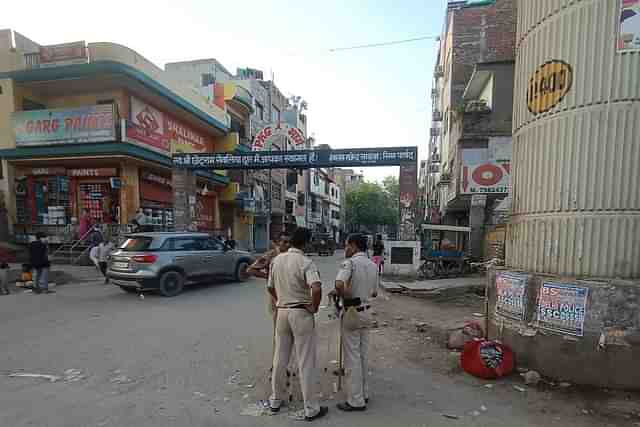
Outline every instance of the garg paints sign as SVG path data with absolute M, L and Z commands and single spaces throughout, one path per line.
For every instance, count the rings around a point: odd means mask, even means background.
M 83 143 L 115 141 L 115 117 L 113 105 L 94 105 L 68 109 L 37 110 L 16 112 L 12 116 L 13 127 L 17 146 L 42 145 L 51 145 L 69 143 Z

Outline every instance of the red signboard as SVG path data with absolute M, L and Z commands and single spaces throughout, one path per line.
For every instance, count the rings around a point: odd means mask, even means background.
M 127 124 L 126 134 L 127 138 L 150 146 L 163 153 L 175 152 L 180 153 L 206 153 L 211 145 L 208 138 L 180 121 L 132 96 L 131 101 L 131 115 L 130 120 Z
M 165 118 L 163 113 L 147 104 L 134 97 L 131 97 L 131 116 L 130 120 L 127 124 L 126 134 L 127 138 L 143 143 L 163 152 L 170 153 L 170 144 L 165 125 Z

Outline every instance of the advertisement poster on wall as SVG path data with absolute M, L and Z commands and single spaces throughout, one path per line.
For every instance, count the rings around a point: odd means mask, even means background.
M 107 142 L 115 140 L 115 117 L 113 105 L 92 105 L 77 108 L 23 111 L 12 113 L 12 123 L 16 139 L 16 146 L 45 145 L 52 145 L 78 143 Z
M 497 297 L 496 306 L 496 315 L 502 316 L 514 320 L 523 321 L 525 317 L 526 299 L 526 288 L 528 276 L 510 273 L 498 273 L 496 279 L 496 293 Z
M 488 163 L 470 164 L 465 164 L 462 166 L 461 179 L 461 194 L 506 194 L 509 192 L 510 180 L 510 163 L 502 163 L 486 162 Z
M 172 153 L 204 153 L 208 151 L 207 149 L 210 144 L 208 140 L 201 134 L 193 130 L 189 127 L 170 117 L 166 116 L 166 127 L 171 148 Z
M 584 332 L 584 324 L 588 294 L 588 288 L 565 283 L 544 282 L 539 292 L 538 301 L 538 308 L 537 319 L 538 327 L 552 331 L 575 336 L 583 336 Z
M 621 0 L 619 23 L 618 51 L 640 50 L 640 0 Z
M 129 139 L 143 144 L 153 148 L 167 155 L 170 151 L 170 144 L 168 134 L 166 130 L 165 118 L 163 113 L 135 97 L 131 97 L 131 114 L 130 119 L 127 123 L 126 136 Z
M 400 166 L 399 186 L 400 224 L 400 240 L 416 240 L 415 229 L 415 205 L 417 190 L 417 165 L 413 163 L 411 164 L 404 164 Z

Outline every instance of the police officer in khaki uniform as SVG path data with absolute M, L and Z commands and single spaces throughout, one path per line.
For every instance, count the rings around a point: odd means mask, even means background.
M 335 292 L 343 298 L 345 311 L 343 321 L 342 339 L 343 345 L 344 365 L 346 376 L 345 388 L 347 401 L 336 406 L 340 409 L 347 412 L 356 411 L 364 411 L 369 400 L 367 376 L 368 372 L 369 326 L 371 320 L 369 312 L 369 299 L 377 296 L 379 275 L 376 265 L 367 256 L 367 236 L 360 234 L 349 235 L 346 241 L 345 253 L 347 258 L 342 264 L 336 278 L 335 287 Z
M 294 345 L 298 361 L 300 383 L 304 401 L 305 419 L 311 421 L 327 415 L 328 407 L 320 407 L 317 395 L 317 335 L 314 315 L 318 310 L 322 296 L 321 283 L 318 270 L 313 261 L 304 255 L 304 248 L 310 239 L 311 233 L 307 228 L 297 228 L 291 239 L 292 247 L 285 253 L 278 255 L 272 262 L 267 286 L 277 302 L 276 337 L 276 347 L 273 364 L 272 383 L 272 393 L 270 403 L 272 412 L 278 412 L 285 398 L 286 390 L 286 371 Z

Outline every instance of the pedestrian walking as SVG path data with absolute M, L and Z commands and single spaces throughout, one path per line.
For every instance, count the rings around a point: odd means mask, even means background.
M 8 263 L 3 261 L 4 262 L 0 262 L 0 291 L 2 295 L 9 295 L 10 293 L 8 286 L 8 282 L 9 278 L 8 275 L 10 268 L 9 264 Z
M 287 381 L 286 372 L 294 345 L 297 358 L 300 381 L 304 404 L 305 420 L 310 421 L 326 416 L 329 408 L 319 405 L 317 393 L 317 333 L 315 329 L 315 314 L 318 310 L 322 297 L 321 282 L 317 267 L 313 261 L 304 255 L 304 248 L 312 236 L 307 228 L 298 228 L 293 234 L 291 240 L 292 247 L 285 253 L 279 255 L 272 261 L 267 287 L 277 302 L 276 343 L 272 377 L 272 394 L 270 400 L 271 412 L 278 412 L 285 398 Z
M 107 284 L 109 280 L 106 273 L 108 264 L 108 259 L 114 247 L 111 241 L 103 241 L 97 246 L 98 250 L 97 252 L 98 260 L 98 264 L 99 268 L 105 279 L 104 283 Z
M 90 249 L 89 256 L 90 259 L 98 271 L 100 271 L 99 261 L 98 257 L 99 251 L 98 245 L 95 245 Z
M 371 321 L 369 311 L 370 307 L 369 300 L 377 296 L 379 275 L 377 267 L 367 256 L 367 236 L 360 234 L 354 234 L 347 238 L 345 252 L 347 259 L 342 264 L 335 281 L 335 293 L 342 297 L 344 309 L 342 327 L 342 352 L 344 359 L 346 401 L 337 405 L 338 409 L 349 412 L 354 411 L 364 411 L 369 400 L 368 379 L 369 325 Z
M 382 274 L 384 262 L 384 244 L 382 240 L 382 235 L 378 234 L 372 248 L 373 252 L 372 260 L 376 265 L 378 269 L 378 274 Z
M 44 233 L 39 232 L 36 236 L 36 240 L 30 243 L 29 250 L 30 263 L 35 272 L 33 292 L 37 294 L 44 293 L 53 293 L 55 292 L 48 289 L 48 279 L 50 264 L 48 253 L 48 246 L 46 242 Z

